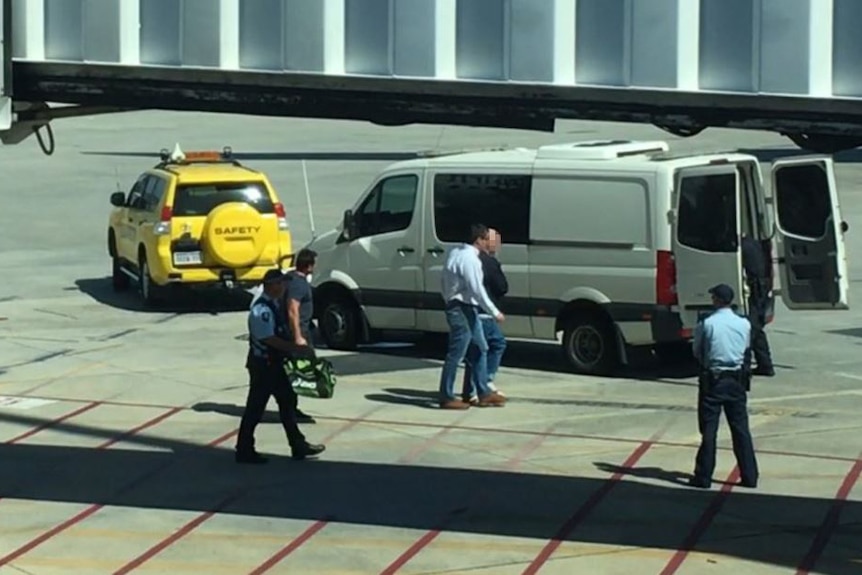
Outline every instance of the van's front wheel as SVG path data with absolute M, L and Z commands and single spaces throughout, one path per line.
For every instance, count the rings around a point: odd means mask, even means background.
M 571 318 L 565 325 L 562 346 L 565 358 L 569 365 L 578 372 L 586 374 L 599 375 L 608 374 L 616 368 L 619 362 L 613 327 L 608 321 L 597 314 L 591 314 L 585 316 Z
M 319 326 L 322 337 L 328 348 L 335 350 L 353 351 L 358 347 L 360 318 L 358 306 L 345 298 L 338 298 L 325 303 L 319 322 Z

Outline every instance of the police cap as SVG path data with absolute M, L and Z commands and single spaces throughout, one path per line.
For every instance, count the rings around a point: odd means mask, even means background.
M 718 300 L 726 304 L 730 304 L 734 298 L 734 291 L 729 285 L 725 284 L 719 284 L 709 289 L 709 293 L 713 296 Z
M 279 282 L 284 281 L 285 277 L 281 270 L 276 269 L 272 269 L 267 271 L 263 278 L 263 284 L 271 284 Z

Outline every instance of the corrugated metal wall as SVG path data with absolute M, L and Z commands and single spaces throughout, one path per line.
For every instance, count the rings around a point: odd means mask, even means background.
M 862 0 L 13 0 L 14 57 L 23 59 L 107 62 L 138 65 L 218 67 L 228 69 L 291 71 L 579 85 L 623 86 L 828 96 L 862 96 Z

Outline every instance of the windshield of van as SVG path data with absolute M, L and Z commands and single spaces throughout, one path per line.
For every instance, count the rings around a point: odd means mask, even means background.
M 264 185 L 260 182 L 235 182 L 231 183 L 215 183 L 184 185 L 177 186 L 173 204 L 173 215 L 182 217 L 197 216 L 206 216 L 215 208 L 225 203 L 232 202 L 245 203 L 254 207 L 261 213 L 265 214 L 274 212 L 274 206 Z
M 736 179 L 732 173 L 712 175 L 684 177 L 681 181 L 677 229 L 677 236 L 680 243 L 688 247 L 708 252 L 736 252 L 738 244 Z

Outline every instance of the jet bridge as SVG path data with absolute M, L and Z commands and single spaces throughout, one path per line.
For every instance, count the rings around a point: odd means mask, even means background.
M 95 0 L 1 0 L 4 35 L 0 50 L 0 140 L 13 144 L 49 126 L 53 118 L 136 109 L 190 110 L 280 116 L 356 119 L 385 124 L 436 123 L 552 130 L 557 118 L 653 123 L 677 135 L 688 136 L 713 126 L 776 131 L 803 146 L 825 152 L 862 144 L 862 3 L 858 0 Z M 46 102 L 65 104 L 57 109 Z

